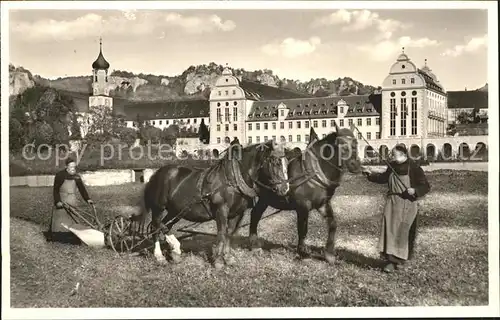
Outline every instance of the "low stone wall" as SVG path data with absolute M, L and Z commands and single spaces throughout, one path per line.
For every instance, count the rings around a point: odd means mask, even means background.
M 86 185 L 91 186 L 97 186 L 116 185 L 128 183 L 136 181 L 135 176 L 135 171 L 131 169 L 126 169 L 122 170 L 102 170 L 90 172 L 82 172 L 81 175 Z M 10 186 L 18 186 L 41 187 L 52 186 L 54 182 L 54 175 L 40 175 L 38 176 L 32 176 L 10 177 Z M 146 169 L 144 172 L 144 180 L 146 183 L 156 169 Z

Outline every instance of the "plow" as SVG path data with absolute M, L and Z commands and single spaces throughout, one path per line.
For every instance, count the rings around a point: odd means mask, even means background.
M 138 255 L 153 248 L 153 242 L 152 238 L 156 233 L 164 230 L 151 231 L 151 223 L 146 225 L 137 219 L 137 216 L 132 216 L 118 215 L 110 221 L 104 223 L 99 219 L 97 210 L 93 204 L 84 209 L 75 207 L 63 202 L 63 207 L 73 218 L 77 223 L 70 225 L 62 225 L 67 229 L 77 236 L 83 243 L 90 247 L 97 248 L 103 248 L 107 247 L 118 253 L 127 253 L 133 255 Z M 181 240 L 200 235 L 216 237 L 218 234 L 195 230 L 208 222 L 194 222 L 176 229 L 175 231 L 183 234 L 176 239 Z M 267 219 L 281 212 L 283 210 L 276 210 L 276 211 L 263 217 L 262 219 Z M 238 229 L 249 226 L 249 222 L 238 227 Z

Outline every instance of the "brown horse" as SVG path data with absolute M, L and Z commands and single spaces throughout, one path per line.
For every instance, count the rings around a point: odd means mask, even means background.
M 155 245 L 154 255 L 159 262 L 164 262 L 165 258 L 160 250 L 159 235 L 165 231 L 168 234 L 173 226 L 182 219 L 194 222 L 203 222 L 215 219 L 217 226 L 217 241 L 213 254 L 214 265 L 218 268 L 231 263 L 229 239 L 229 230 L 236 230 L 246 210 L 254 205 L 254 199 L 263 189 L 279 195 L 284 195 L 289 191 L 286 161 L 283 148 L 272 141 L 262 144 L 249 146 L 244 148 L 238 143 L 230 146 L 223 158 L 218 161 L 214 166 L 204 170 L 172 165 L 164 166 L 156 171 L 145 186 L 143 199 L 146 212 L 152 211 L 151 231 Z M 172 248 L 171 258 L 177 263 L 180 259 L 180 245 L 173 235 L 165 235 L 166 240 Z M 259 182 L 259 175 L 267 177 L 266 184 Z M 166 215 L 162 214 L 166 209 Z
M 308 220 L 311 210 L 316 209 L 327 219 L 328 229 L 328 237 L 324 253 L 327 261 L 333 263 L 335 259 L 335 252 L 334 245 L 337 226 L 336 215 L 330 201 L 340 183 L 343 172 L 346 169 L 352 173 L 361 173 L 361 164 L 357 150 L 357 141 L 351 130 L 337 127 L 337 131 L 329 134 L 323 139 L 310 142 L 305 151 L 288 162 L 288 173 L 290 185 L 290 192 L 284 197 L 276 194 L 265 189 L 252 210 L 250 228 L 250 243 L 253 248 L 261 246 L 257 233 L 258 224 L 268 206 L 283 210 L 296 210 L 297 214 L 298 246 L 297 250 L 300 257 L 308 257 L 309 253 L 305 245 L 305 240 L 308 229 Z

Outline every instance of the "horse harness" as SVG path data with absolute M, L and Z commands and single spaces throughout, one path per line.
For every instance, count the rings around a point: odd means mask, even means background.
M 320 187 L 324 189 L 329 189 L 334 186 L 336 187 L 340 185 L 340 181 L 333 181 L 328 178 L 325 174 L 321 168 L 318 157 L 315 152 L 313 148 L 307 147 L 304 153 L 300 154 L 300 162 L 301 168 L 304 173 L 301 175 L 292 179 L 292 181 L 298 180 L 300 182 L 290 183 L 290 188 L 296 188 L 309 181 Z M 331 163 L 327 161 L 325 162 L 342 173 L 342 168 Z M 309 160 L 311 161 L 307 161 L 306 154 L 310 155 Z M 292 161 L 297 159 L 299 157 L 295 157 Z

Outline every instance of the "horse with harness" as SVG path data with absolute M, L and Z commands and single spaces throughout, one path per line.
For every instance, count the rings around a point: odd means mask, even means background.
M 221 268 L 225 264 L 231 264 L 229 230 L 236 230 L 246 210 L 254 206 L 254 198 L 260 195 L 264 191 L 281 196 L 285 195 L 289 189 L 287 170 L 287 165 L 283 148 L 271 140 L 267 143 L 243 147 L 238 143 L 233 144 L 225 151 L 225 155 L 214 165 L 207 169 L 202 170 L 174 165 L 166 165 L 156 171 L 145 186 L 143 198 L 145 211 L 141 216 L 143 222 L 148 211 L 152 214 L 151 232 L 155 246 L 154 255 L 159 262 L 167 261 L 161 250 L 159 240 L 160 234 L 165 234 L 166 240 L 172 248 L 171 257 L 173 261 L 180 261 L 180 245 L 173 235 L 169 234 L 173 226 L 182 219 L 194 222 L 202 222 L 215 220 L 217 225 L 217 242 L 213 252 L 213 262 L 216 268 Z M 266 177 L 264 182 L 261 177 Z
M 305 245 L 305 239 L 307 235 L 309 214 L 315 208 L 327 219 L 328 237 L 324 253 L 326 261 L 333 263 L 335 259 L 335 251 L 334 247 L 337 224 L 336 215 L 330 201 L 340 183 L 342 175 L 346 169 L 352 173 L 360 173 L 362 168 L 357 149 L 357 140 L 350 129 L 336 127 L 336 131 L 329 134 L 324 138 L 311 140 L 304 152 L 290 160 L 288 164 L 288 173 L 290 185 L 290 190 L 285 197 L 267 190 L 262 190 L 262 195 L 252 209 L 250 227 L 250 243 L 253 248 L 261 246 L 257 233 L 258 224 L 268 206 L 283 210 L 295 210 L 297 214 L 298 245 L 297 250 L 300 257 L 306 257 L 310 255 Z

